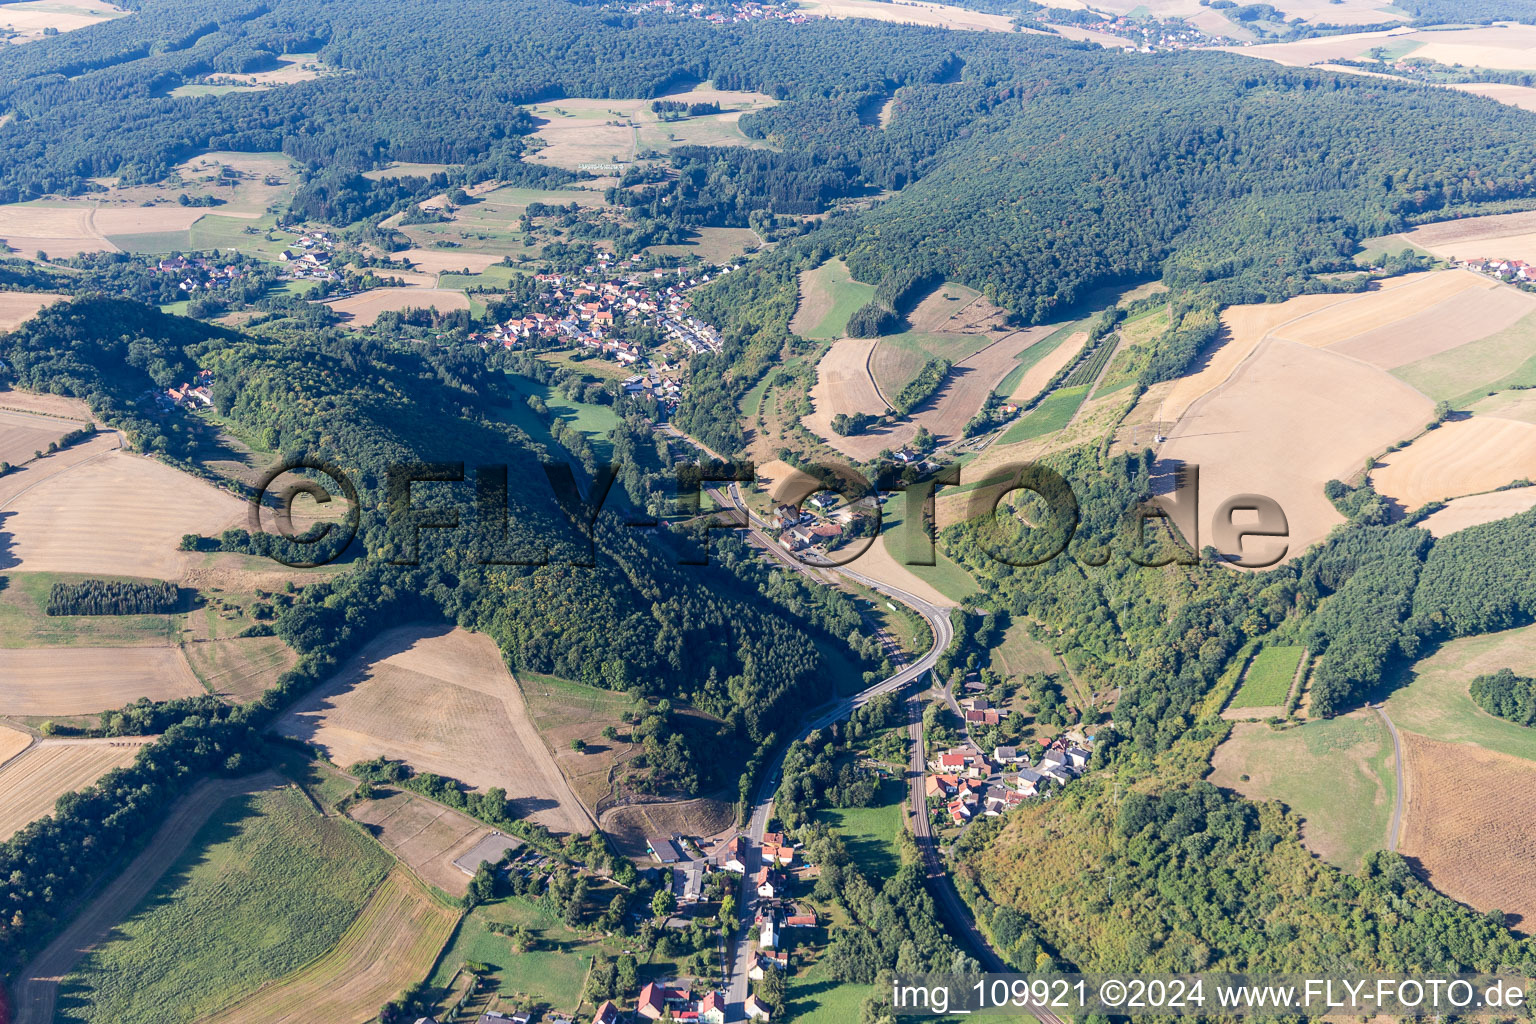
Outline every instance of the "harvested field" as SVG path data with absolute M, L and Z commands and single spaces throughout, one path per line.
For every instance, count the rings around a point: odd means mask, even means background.
M 177 550 L 184 534 L 214 535 L 230 526 L 245 523 L 246 505 L 231 493 L 149 458 L 107 448 L 118 443 L 115 433 L 69 448 L 4 479 L 11 487 L 0 486 L 0 569 L 89 573 L 175 579 L 195 555 Z
M 1270 60 L 1286 66 L 1302 66 L 1362 56 L 1376 46 L 1391 46 L 1412 40 L 1406 37 L 1412 35 L 1401 28 L 1387 31 L 1353 33 L 1309 39 L 1293 42 L 1264 44 L 1241 47 L 1221 47 L 1229 52 Z
M 1448 743 L 1400 730 L 1406 765 L 1404 814 L 1399 849 L 1420 876 L 1440 891 L 1480 911 L 1503 910 L 1511 927 L 1528 935 L 1536 924 L 1536 836 L 1527 825 L 1536 809 L 1536 763 L 1467 744 Z
M 1333 344 L 1330 350 L 1359 359 L 1388 370 L 1451 350 L 1506 329 L 1536 310 L 1536 296 L 1513 288 L 1497 287 L 1490 289 L 1467 289 L 1421 312 Z
M 1156 420 L 1173 423 L 1178 421 L 1194 402 L 1225 382 L 1243 361 L 1249 357 L 1269 332 L 1290 321 L 1338 304 L 1349 296 L 1317 294 L 1294 297 L 1286 302 L 1232 306 L 1222 311 L 1221 320 L 1224 329 L 1216 347 L 1199 357 L 1196 370 L 1179 378 L 1161 401 Z
M 0 292 L 0 331 L 11 331 L 32 317 L 44 307 L 61 300 L 68 299 L 66 295 L 49 293 L 13 292 Z M 0 393 L 0 402 L 8 396 Z
M 469 878 L 453 864 L 454 860 L 475 846 L 490 830 L 483 824 L 451 808 L 409 791 L 397 791 L 381 799 L 359 802 L 349 809 L 348 816 L 366 826 L 375 837 L 422 880 L 454 896 L 463 896 L 467 891 Z
M 0 10 L 0 27 L 7 27 L 18 34 L 9 41 L 14 44 L 33 41 L 44 38 L 48 28 L 64 33 L 123 16 L 129 13 L 101 0 L 33 0 L 29 2 L 9 4 Z
M 814 269 L 802 272 L 799 277 L 799 296 L 796 311 L 790 325 L 791 331 L 810 340 L 828 340 L 844 336 L 849 315 L 874 298 L 874 286 L 852 280 L 845 262 L 835 258 Z
M 77 255 L 84 252 L 120 250 L 107 236 L 186 231 L 198 219 L 209 212 L 203 208 L 191 208 L 169 203 L 151 206 L 107 206 L 92 202 L 39 201 L 20 204 L 0 205 L 0 237 L 15 251 L 28 257 L 41 250 L 52 257 Z
M 0 407 L 0 462 L 20 464 L 32 459 L 36 451 L 46 451 L 50 443 L 56 442 L 66 434 L 82 427 L 84 421 L 63 419 L 24 412 L 15 412 Z
M 1028 402 L 1034 399 L 1054 377 L 1077 358 L 1088 341 L 1088 332 L 1081 331 L 1073 333 L 1058 343 L 1056 347 L 1047 353 L 1037 362 L 1026 370 L 1010 394 L 1010 400 L 1016 403 Z
M 1536 210 L 1512 213 L 1460 218 L 1418 226 L 1405 233 L 1411 243 L 1441 257 L 1462 260 L 1484 257 L 1491 258 L 1536 259 Z
M 899 0 L 888 3 L 877 0 L 808 0 L 799 8 L 808 15 L 843 19 L 860 18 L 904 24 L 931 26 L 963 30 L 1009 32 L 1014 31 L 1011 18 L 1005 15 L 989 14 L 947 5 Z
M 1492 490 L 1520 479 L 1536 480 L 1536 425 L 1493 417 L 1475 416 L 1447 423 L 1421 437 L 1406 448 L 1383 457 L 1371 474 L 1372 483 L 1380 493 L 1397 501 L 1406 510 L 1413 510 L 1432 500 L 1442 500 Z
M 119 739 L 42 739 L 33 744 L 25 752 L 0 765 L 0 843 L 8 839 L 27 824 L 53 813 L 57 797 L 87 788 L 112 769 L 131 764 L 142 747 L 153 741 L 154 737 L 134 737 Z M 2 735 L 0 744 L 9 739 L 9 735 Z M 0 754 L 6 753 L 0 745 Z
M 26 750 L 33 741 L 33 737 L 27 733 L 0 724 L 0 765 L 4 765 L 11 759 Z
M 257 91 L 316 79 L 326 74 L 338 74 L 338 69 L 327 67 L 313 54 L 283 54 L 276 57 L 277 67 L 258 72 L 224 73 L 208 75 L 206 85 L 196 84 L 182 86 L 172 92 L 173 96 L 194 95 L 215 95 L 230 91 Z
M 1279 0 L 1273 5 L 1288 18 L 1298 18 L 1308 21 L 1343 26 L 1380 24 L 1406 17 L 1401 11 L 1393 11 L 1385 0 Z M 1161 18 L 1181 17 L 1191 21 L 1202 13 L 1213 14 L 1219 13 L 1201 6 L 1194 0 L 1110 0 L 1097 8 L 1122 15 L 1137 11 Z
M 1526 511 L 1536 506 L 1536 487 L 1526 487 L 1484 494 L 1470 495 L 1452 500 L 1444 508 L 1420 521 L 1418 525 L 1439 539 L 1467 528 L 1503 519 Z
M 432 274 L 461 271 L 467 269 L 472 273 L 479 274 L 500 260 L 500 256 L 456 249 L 443 250 L 412 248 L 391 255 L 395 258 L 408 261 L 414 270 Z
M 1536 385 L 1536 313 L 1523 318 L 1504 329 L 1454 349 L 1397 367 L 1393 373 L 1431 398 L 1450 402 L 1454 408 L 1463 409 L 1487 397 L 1489 393 L 1507 388 Z
M 817 381 L 811 392 L 814 412 L 805 419 L 805 425 L 823 437 L 832 437 L 831 420 L 839 413 L 853 414 L 860 411 L 877 417 L 890 411 L 869 372 L 868 363 L 879 339 L 849 339 L 835 341 L 817 365 Z
M 1435 61 L 1443 64 L 1506 70 L 1527 71 L 1536 70 L 1536 26 L 1517 24 L 1504 24 L 1494 26 L 1471 28 L 1452 31 L 1420 32 L 1413 37 L 1424 44 L 1412 51 L 1412 56 Z
M 1466 291 L 1489 292 L 1498 288 L 1498 283 L 1489 278 L 1461 269 L 1403 276 L 1396 287 L 1376 289 L 1347 297 L 1344 301 L 1329 304 L 1321 311 L 1291 319 L 1273 330 L 1276 337 L 1315 347 L 1331 346 L 1425 312 Z M 1491 333 L 1496 327 L 1482 333 Z
M 53 1024 L 59 983 L 88 951 L 107 940 L 125 917 L 149 894 L 172 863 L 178 860 L 224 800 L 238 795 L 259 792 L 282 783 L 276 773 L 266 772 L 244 779 L 201 782 L 176 804 L 167 819 L 144 849 L 22 972 L 13 990 L 16 996 L 14 1024 Z
M 388 631 L 364 648 L 339 674 L 279 720 L 274 731 L 319 745 L 339 767 L 380 756 L 404 760 L 416 769 L 450 777 L 478 790 L 501 786 L 517 805 L 518 813 L 559 832 L 586 831 L 592 826 L 531 722 L 523 696 L 491 638 L 459 629 L 416 625 Z
M 297 663 L 298 655 L 278 637 L 229 637 L 197 643 L 189 643 L 184 649 L 191 668 L 201 681 L 215 693 L 233 702 L 245 703 L 255 699 L 274 683 L 279 676 Z
M 86 715 L 119 708 L 143 696 L 158 701 L 205 694 L 178 647 L 67 648 L 0 649 L 0 716 L 31 717 Z
M 461 292 L 434 288 L 387 287 L 377 288 L 349 297 L 330 301 L 326 303 L 352 325 L 369 326 L 385 311 L 434 308 L 444 312 L 469 308 L 468 298 Z
M 1492 99 L 1505 104 L 1529 111 L 1536 111 L 1536 88 L 1526 86 L 1498 83 L 1464 83 L 1450 86 L 1451 88 Z
M 320 1020 L 328 1024 L 365 1024 L 375 1018 L 375 1008 L 394 998 L 402 989 L 424 977 L 449 939 L 458 920 L 458 912 L 432 897 L 407 877 L 397 872 L 390 875 L 332 950 L 316 962 L 245 997 L 237 1006 L 204 1019 L 209 1024 L 309 1024 Z
M 561 771 L 587 810 L 595 816 L 614 801 L 625 764 L 643 748 L 632 740 L 632 729 L 623 717 L 635 708 L 634 701 L 627 693 L 601 689 L 556 677 L 537 674 L 521 674 L 518 681 L 528 707 L 530 717 Z M 616 738 L 610 740 L 603 735 L 605 727 L 614 727 Z M 574 740 L 585 744 L 582 750 L 571 749 Z
M 12 390 L 0 389 L 0 406 L 8 410 L 28 412 L 81 423 L 89 422 L 94 418 L 84 401 L 59 395 L 40 393 L 22 390 Z
M 1276 499 L 1287 516 L 1289 527 L 1288 553 L 1295 555 L 1317 541 L 1343 519 L 1321 492 L 1328 479 L 1344 479 L 1359 471 L 1365 459 L 1419 430 L 1433 413 L 1431 401 L 1386 373 L 1334 353 L 1271 337 L 1220 387 L 1195 402 L 1173 430 L 1158 455 L 1165 462 L 1183 462 L 1201 467 L 1199 523 L 1205 527 L 1217 507 L 1229 497 L 1250 492 Z M 1278 543 L 1256 539 L 1263 551 L 1274 550 Z
M 1357 871 L 1366 853 L 1385 848 L 1396 791 L 1392 744 L 1386 728 L 1373 711 L 1363 709 L 1335 718 L 1314 722 L 1277 732 L 1264 723 L 1236 722 L 1228 739 L 1217 748 L 1207 781 L 1255 800 L 1280 800 L 1303 817 L 1302 841 L 1317 856 L 1346 871 Z

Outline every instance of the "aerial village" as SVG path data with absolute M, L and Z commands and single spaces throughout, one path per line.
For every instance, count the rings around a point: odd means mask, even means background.
M 797 24 L 805 24 L 809 19 L 808 15 L 790 6 L 744 0 L 727 5 L 679 2 L 675 0 L 647 0 L 627 8 L 632 13 L 660 13 L 703 20 L 718 24 L 776 20 Z
M 542 287 L 533 311 L 470 335 L 483 348 L 570 348 L 638 371 L 622 382 L 627 394 L 652 396 L 663 409 L 672 410 L 681 398 L 682 386 L 677 366 L 625 336 L 625 329 L 643 325 L 654 329 L 682 362 L 698 353 L 718 351 L 723 341 L 718 329 L 694 316 L 686 292 L 738 267 L 734 265 L 711 269 L 688 268 L 619 274 L 605 261 L 584 267 L 579 275 L 554 272 L 535 274 L 535 279 Z

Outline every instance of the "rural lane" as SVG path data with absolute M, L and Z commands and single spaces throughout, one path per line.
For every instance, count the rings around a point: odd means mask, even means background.
M 1377 705 L 1374 709 L 1386 726 L 1390 734 L 1393 746 L 1396 787 L 1394 807 L 1390 823 L 1387 848 L 1389 852 L 1395 852 L 1397 848 L 1404 801 L 1404 783 L 1403 760 L 1399 735 L 1394 724 L 1383 709 Z

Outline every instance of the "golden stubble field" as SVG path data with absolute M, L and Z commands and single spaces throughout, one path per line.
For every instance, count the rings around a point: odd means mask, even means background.
M 205 1024 L 337 1024 L 360 1020 L 427 974 L 455 928 L 459 913 L 431 896 L 405 874 L 396 870 L 386 879 L 332 951 L 302 970 L 265 986 L 240 1001 L 238 1005 L 206 1019 Z
M 116 433 L 105 433 L 0 478 L 0 568 L 135 576 L 166 579 L 178 578 L 195 556 L 177 550 L 183 534 L 212 535 L 245 522 L 247 505 L 234 495 L 158 461 L 119 449 Z
M 491 638 L 460 629 L 416 625 L 387 631 L 362 650 L 338 675 L 292 709 L 273 727 L 279 733 L 319 745 L 340 768 L 379 756 L 403 760 L 416 769 L 450 777 L 478 790 L 501 786 L 518 807 L 518 813 L 561 833 L 590 831 L 591 823 L 531 722 L 523 696 Z
M 206 692 L 189 667 L 179 647 L 137 647 L 0 648 L 0 716 L 33 717 L 88 715 L 119 708 L 143 696 L 158 701 L 200 695 Z
M 1433 400 L 1397 375 L 1428 361 L 1462 358 L 1536 314 L 1536 297 L 1460 269 L 1393 277 L 1360 294 L 1301 296 L 1282 303 L 1231 307 L 1223 313 L 1218 345 L 1198 358 L 1191 374 L 1148 392 L 1136 421 L 1154 424 L 1167 438 L 1158 455 L 1201 466 L 1201 530 L 1206 530 L 1215 505 L 1237 493 L 1259 493 L 1278 500 L 1290 520 L 1291 554 L 1298 553 L 1342 520 L 1320 491 L 1328 479 L 1350 480 L 1395 443 L 1417 436 L 1433 416 Z M 1378 488 L 1412 508 L 1429 497 L 1447 498 L 1500 486 L 1523 474 L 1510 472 L 1529 458 L 1523 434 L 1536 426 L 1495 427 L 1485 424 L 1450 423 L 1404 450 L 1382 457 L 1373 478 Z
M 88 788 L 109 771 L 132 763 L 141 748 L 154 741 L 155 737 L 133 737 L 117 739 L 41 739 L 8 761 L 0 756 L 0 842 L 8 839 L 26 825 L 52 813 L 56 799 L 66 793 Z M 7 738 L 0 735 L 0 755 Z
M 1448 743 L 1401 731 L 1406 766 L 1404 815 L 1398 850 L 1413 863 L 1419 874 L 1438 890 L 1481 911 L 1499 909 L 1511 916 L 1511 926 L 1528 935 L 1536 924 L 1536 836 L 1528 825 L 1536 809 L 1536 763 L 1469 744 Z
M 326 303 L 352 325 L 371 326 L 382 312 L 434 308 L 442 312 L 469 309 L 469 302 L 465 293 L 446 289 L 419 287 L 382 287 Z

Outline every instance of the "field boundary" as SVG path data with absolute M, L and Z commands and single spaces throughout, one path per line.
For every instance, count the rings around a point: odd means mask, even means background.
M 231 798 L 281 786 L 285 780 L 270 770 L 246 778 L 202 782 L 183 797 L 147 844 L 117 876 L 80 908 L 70 924 L 24 969 L 13 987 L 14 1024 L 53 1024 L 59 984 L 87 952 L 108 938 L 119 922 L 144 900 L 189 846 L 219 807 Z

